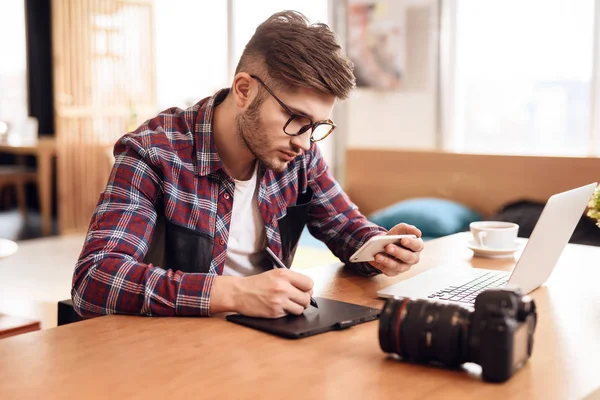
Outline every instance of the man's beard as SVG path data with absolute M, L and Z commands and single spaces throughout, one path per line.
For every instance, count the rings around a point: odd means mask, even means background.
M 284 171 L 287 167 L 287 163 L 282 162 L 269 153 L 273 151 L 264 126 L 260 118 L 260 103 L 256 98 L 253 102 L 243 114 L 239 114 L 236 118 L 236 131 L 237 135 L 243 142 L 248 149 L 259 161 L 263 163 L 266 168 L 279 172 Z

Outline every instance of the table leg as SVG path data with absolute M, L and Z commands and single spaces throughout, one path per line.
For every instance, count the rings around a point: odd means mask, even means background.
M 42 224 L 42 233 L 44 236 L 48 236 L 52 234 L 52 170 L 51 166 L 52 162 L 52 155 L 48 153 L 43 152 L 38 154 L 37 158 L 38 160 L 38 185 L 39 201 L 41 210 Z

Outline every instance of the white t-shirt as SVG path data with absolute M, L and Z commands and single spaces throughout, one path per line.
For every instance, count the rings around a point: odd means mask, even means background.
M 265 226 L 259 211 L 257 199 L 258 195 L 257 175 L 258 167 L 257 161 L 252 177 L 246 181 L 235 180 L 235 190 L 233 200 L 233 205 L 225 263 L 223 275 L 247 276 L 257 274 L 268 270 L 263 250 L 266 245 Z

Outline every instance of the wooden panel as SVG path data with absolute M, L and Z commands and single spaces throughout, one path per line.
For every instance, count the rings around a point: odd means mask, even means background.
M 155 105 L 152 0 L 63 0 L 52 2 L 54 71 L 55 77 L 55 106 L 58 152 L 57 173 L 58 177 L 59 225 L 61 233 L 85 231 L 100 194 L 104 188 L 110 172 L 111 162 L 108 152 L 118 138 L 138 125 L 156 111 Z
M 460 154 L 439 152 L 390 150 L 372 150 L 350 149 L 346 156 L 346 190 L 350 197 L 359 207 L 363 213 L 367 214 L 402 200 L 417 197 L 435 197 L 453 200 L 466 205 L 485 215 L 491 215 L 507 202 L 525 198 L 544 202 L 553 194 L 582 185 L 600 181 L 600 158 L 549 157 Z

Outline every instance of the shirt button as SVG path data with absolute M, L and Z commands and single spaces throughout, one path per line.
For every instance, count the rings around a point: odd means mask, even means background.
M 225 243 L 224 239 L 219 239 L 219 243 L 220 245 L 224 245 Z
M 227 193 L 225 193 L 224 196 L 225 199 L 228 200 L 230 199 L 230 195 Z

